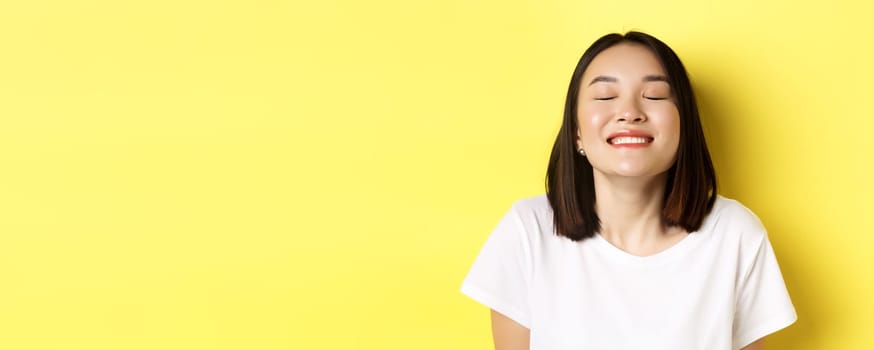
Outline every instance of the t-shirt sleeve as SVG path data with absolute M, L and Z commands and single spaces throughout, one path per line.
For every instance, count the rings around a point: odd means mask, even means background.
M 761 338 L 787 327 L 796 321 L 797 316 L 787 290 L 773 249 L 765 233 L 763 234 L 748 268 L 740 283 L 737 295 L 733 334 L 734 349 L 740 349 Z
M 483 246 L 462 284 L 461 292 L 476 301 L 508 317 L 525 327 L 530 329 L 530 312 L 528 298 L 531 275 L 531 251 L 528 239 L 516 206 L 514 206 L 500 221 Z

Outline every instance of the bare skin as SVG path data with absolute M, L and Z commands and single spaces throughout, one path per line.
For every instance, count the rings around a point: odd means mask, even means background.
M 618 178 L 603 175 L 595 171 L 595 186 L 597 202 L 597 210 L 602 226 L 599 234 L 613 245 L 633 255 L 642 256 L 652 255 L 668 248 L 686 237 L 687 232 L 680 227 L 667 227 L 662 224 L 661 213 L 662 201 L 664 190 L 664 174 L 656 176 L 650 180 Z
M 529 329 L 523 326 L 509 318 L 493 310 L 492 309 L 491 315 L 493 339 L 496 350 L 529 350 L 529 346 L 530 334 Z

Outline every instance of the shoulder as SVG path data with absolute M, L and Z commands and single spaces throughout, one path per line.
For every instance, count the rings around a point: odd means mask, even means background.
M 551 235 L 553 231 L 553 211 L 545 193 L 515 200 L 504 219 L 514 223 L 523 233 L 530 240 L 540 240 Z
M 545 193 L 535 196 L 527 197 L 519 199 L 513 202 L 512 209 L 513 210 L 520 213 L 540 213 L 547 212 L 551 215 L 552 209 Z
M 724 224 L 730 224 L 738 227 L 747 228 L 754 228 L 763 227 L 760 219 L 747 207 L 737 200 L 720 195 L 718 195 L 713 208 L 709 216 L 718 221 L 723 221 Z
M 535 196 L 527 197 L 519 199 L 513 202 L 510 212 L 520 220 L 525 226 L 534 226 L 542 228 L 552 225 L 553 217 L 553 211 L 545 193 Z
M 756 245 L 766 238 L 766 230 L 759 217 L 743 204 L 736 200 L 719 195 L 716 200 L 714 206 L 708 215 L 701 229 L 702 232 L 709 232 L 722 237 L 738 239 L 744 245 Z

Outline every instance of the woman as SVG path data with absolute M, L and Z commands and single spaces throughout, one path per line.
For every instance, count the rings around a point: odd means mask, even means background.
M 767 235 L 758 218 L 738 202 L 717 195 L 715 174 L 704 138 L 692 89 L 684 67 L 675 53 L 662 41 L 641 32 L 610 34 L 598 39 L 583 55 L 573 73 L 565 105 L 564 118 L 549 160 L 546 195 L 517 200 L 489 237 L 463 283 L 461 292 L 491 308 L 493 336 L 497 350 L 524 349 L 701 349 L 714 350 L 763 349 L 763 338 L 795 322 L 796 315 Z

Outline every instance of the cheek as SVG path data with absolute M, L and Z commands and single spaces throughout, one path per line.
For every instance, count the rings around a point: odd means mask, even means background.
M 664 106 L 661 106 L 654 108 L 647 112 L 651 123 L 656 124 L 664 132 L 672 134 L 679 134 L 680 126 L 680 119 L 678 111 L 676 107 L 672 105 L 668 105 Z
M 680 123 L 679 116 L 668 116 L 661 121 L 660 129 L 669 134 L 678 136 L 680 131 Z
M 577 119 L 579 127 L 582 129 L 583 135 L 590 133 L 597 134 L 598 130 L 608 121 L 609 121 L 611 112 L 603 107 L 596 107 L 591 105 L 589 106 L 581 106 L 581 107 L 577 114 Z
M 663 134 L 667 137 L 669 141 L 668 146 L 676 150 L 679 145 L 680 133 L 680 119 L 678 115 L 674 114 L 675 115 L 668 115 L 664 118 L 660 118 L 659 123 L 660 123 L 659 128 Z

